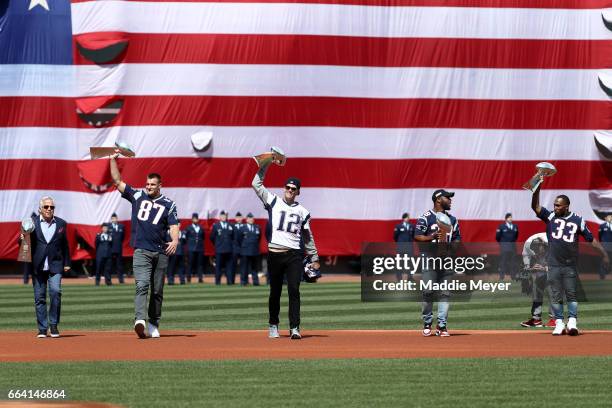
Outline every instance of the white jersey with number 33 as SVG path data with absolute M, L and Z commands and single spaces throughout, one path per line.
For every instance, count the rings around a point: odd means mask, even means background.
M 283 199 L 273 194 L 268 194 L 266 203 L 271 231 L 270 247 L 280 247 L 296 249 L 300 249 L 302 229 L 310 230 L 310 214 L 303 206 L 296 202 L 290 205 L 283 201 Z

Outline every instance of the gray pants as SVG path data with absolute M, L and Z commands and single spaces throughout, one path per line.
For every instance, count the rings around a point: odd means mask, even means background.
M 422 305 L 422 317 L 424 324 L 431 325 L 433 320 L 433 303 L 435 295 L 435 291 L 431 290 L 423 290 L 422 294 L 423 298 Z M 447 323 L 447 319 L 449 306 L 450 291 L 438 291 L 438 307 L 437 324 L 441 327 L 445 327 Z M 422 275 L 422 282 L 436 282 L 438 283 L 447 282 L 452 281 L 453 271 L 447 271 L 423 270 Z
M 563 319 L 563 295 L 564 293 L 567 301 L 569 317 L 577 317 L 577 311 L 578 307 L 577 298 L 577 271 L 575 266 L 549 266 L 547 277 L 550 288 L 551 302 L 555 315 L 555 319 Z
M 158 326 L 161 314 L 163 295 L 164 280 L 168 264 L 168 255 L 142 249 L 135 249 L 133 259 L 133 267 L 136 286 L 135 301 L 135 320 L 145 320 L 147 315 L 147 298 L 149 293 L 149 289 L 152 280 L 151 296 L 148 302 L 148 313 L 149 323 Z

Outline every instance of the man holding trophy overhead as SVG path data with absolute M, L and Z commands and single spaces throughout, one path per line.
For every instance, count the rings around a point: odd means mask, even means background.
M 592 235 L 583 218 L 569 211 L 570 199 L 565 195 L 558 195 L 554 202 L 554 208 L 552 212 L 540 205 L 539 197 L 541 186 L 545 176 L 552 176 L 557 171 L 551 163 L 540 163 L 536 166 L 538 173 L 523 187 L 533 192 L 531 206 L 536 214 L 546 225 L 546 234 L 549 246 L 547 279 L 551 292 L 551 303 L 555 316 L 555 327 L 552 334 L 557 335 L 568 334 L 573 337 L 579 334 L 577 326 L 577 313 L 578 305 L 576 293 L 578 276 L 577 269 L 578 247 L 579 234 L 602 253 L 605 265 L 609 264 L 608 256 L 599 243 Z M 568 308 L 568 314 L 567 329 L 564 320 L 563 306 L 562 302 L 564 293 L 566 297 Z
M 176 206 L 174 202 L 161 194 L 161 176 L 155 172 L 147 175 L 145 188 L 137 191 L 123 181 L 115 159 L 122 153 L 122 149 L 118 147 L 110 158 L 110 170 L 113 181 L 122 196 L 132 204 L 132 217 L 131 246 L 135 249 L 133 259 L 134 278 L 136 283 L 135 306 L 135 320 L 134 329 L 139 338 L 147 338 L 145 323 L 148 309 L 148 336 L 155 338 L 160 337 L 159 328 L 163 296 L 164 278 L 168 264 L 168 256 L 175 254 L 179 239 L 179 223 Z M 170 230 L 171 242 L 166 242 L 165 236 L 168 229 Z M 152 280 L 151 296 L 148 303 L 147 300 Z
M 300 296 L 299 287 L 304 270 L 303 259 L 304 249 L 312 267 L 316 270 L 320 269 L 319 258 L 310 226 L 310 213 L 294 199 L 300 194 L 301 181 L 294 177 L 288 178 L 285 184 L 283 197 L 273 194 L 264 187 L 263 181 L 269 165 L 273 162 L 281 166 L 285 164 L 286 159 L 284 154 L 279 148 L 273 147 L 270 151 L 255 157 L 259 169 L 253 180 L 252 185 L 257 195 L 262 201 L 269 214 L 269 227 L 271 231 L 268 246 L 268 262 L 270 287 L 269 304 L 269 338 L 280 338 L 278 328 L 279 322 L 280 300 L 284 278 L 286 277 L 289 296 L 289 314 L 290 330 L 289 334 L 291 339 L 301 339 L 300 326 Z
M 67 223 L 63 219 L 54 216 L 55 204 L 53 198 L 45 195 L 39 202 L 39 216 L 26 219 L 22 222 L 22 230 L 19 238 L 20 244 L 19 261 L 32 263 L 33 283 L 38 330 L 37 338 L 46 338 L 49 330 L 50 336 L 54 338 L 60 337 L 58 326 L 60 321 L 61 299 L 61 283 L 62 273 L 70 270 L 70 257 L 67 236 Z M 49 289 L 50 306 L 47 312 L 47 285 Z

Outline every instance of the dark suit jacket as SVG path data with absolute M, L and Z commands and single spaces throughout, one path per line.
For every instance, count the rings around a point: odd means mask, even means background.
M 112 253 L 121 255 L 122 254 L 124 238 L 125 238 L 125 228 L 123 224 L 117 223 L 118 228 L 115 232 L 114 227 L 111 222 L 108 230 L 112 237 Z
M 55 232 L 49 243 L 47 243 L 41 229 L 40 219 L 38 216 L 33 218 L 35 229 L 31 234 L 32 256 L 32 266 L 34 273 L 43 269 L 45 257 L 48 257 L 49 269 L 50 273 L 62 273 L 65 266 L 70 266 L 70 256 L 67 235 L 67 223 L 59 217 L 55 217 L 56 227 Z
M 104 241 L 102 239 L 102 234 L 98 233 L 96 236 L 96 259 L 103 258 L 108 258 L 112 256 L 112 245 L 113 247 L 112 235 L 109 233 L 106 234 L 112 239 Z
M 252 224 L 253 231 L 250 231 L 247 223 L 240 228 L 240 232 L 239 236 L 238 241 L 241 247 L 240 254 L 244 256 L 255 256 L 259 255 L 259 247 L 260 239 L 261 235 L 259 226 L 256 224 Z
M 189 252 L 204 252 L 204 240 L 205 236 L 204 232 L 204 228 L 199 224 L 200 229 L 197 233 L 192 223 L 185 229 L 186 236 L 186 240 Z
M 211 242 L 215 245 L 215 253 L 233 253 L 233 225 L 226 221 L 227 228 L 223 229 L 220 222 L 216 222 L 213 226 L 210 238 Z

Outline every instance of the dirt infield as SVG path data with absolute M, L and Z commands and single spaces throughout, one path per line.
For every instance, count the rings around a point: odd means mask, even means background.
M 9 362 L 46 361 L 147 360 L 182 360 L 273 359 L 386 358 L 413 358 L 426 357 L 441 358 L 551 356 L 603 356 L 612 355 L 612 331 L 588 331 L 577 337 L 562 336 L 552 337 L 549 330 L 510 330 L 506 331 L 464 330 L 453 331 L 450 338 L 422 337 L 419 331 L 367 330 L 305 331 L 303 340 L 290 340 L 285 332 L 281 339 L 267 339 L 267 331 L 172 331 L 162 332 L 162 338 L 141 340 L 132 332 L 66 332 L 58 339 L 36 339 L 33 332 L 0 332 L 0 361 Z

